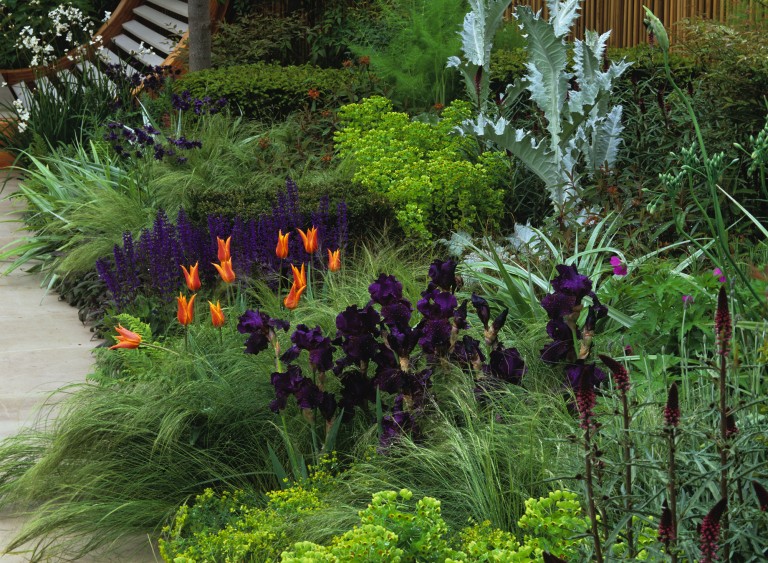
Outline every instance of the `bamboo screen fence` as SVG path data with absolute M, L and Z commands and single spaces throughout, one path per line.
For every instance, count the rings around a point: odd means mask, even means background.
M 768 1 L 764 0 L 585 0 L 582 5 L 581 13 L 575 24 L 575 37 L 582 37 L 585 29 L 594 30 L 601 33 L 612 30 L 610 45 L 618 47 L 633 46 L 647 41 L 647 34 L 643 23 L 644 15 L 643 5 L 649 7 L 662 22 L 669 32 L 673 43 L 678 33 L 675 23 L 687 18 L 705 18 L 725 22 L 730 20 L 745 23 L 763 22 L 768 14 Z M 513 0 L 512 5 L 529 5 L 536 11 L 542 8 L 546 17 L 547 13 L 545 0 Z
M 644 14 L 643 5 L 647 6 L 658 16 L 670 33 L 673 43 L 677 34 L 675 23 L 687 18 L 700 17 L 722 21 L 738 21 L 742 23 L 765 22 L 768 15 L 768 0 L 584 0 L 580 16 L 575 25 L 575 37 L 583 37 L 584 28 L 602 32 L 612 30 L 610 45 L 618 47 L 632 46 L 648 41 L 643 23 Z M 267 11 L 277 14 L 283 14 L 297 10 L 318 14 L 331 0 L 262 0 L 259 5 Z M 534 10 L 545 9 L 546 0 L 512 0 L 512 6 L 521 5 L 530 5 Z M 351 6 L 357 0 L 348 0 Z M 465 4 L 467 0 L 455 0 Z

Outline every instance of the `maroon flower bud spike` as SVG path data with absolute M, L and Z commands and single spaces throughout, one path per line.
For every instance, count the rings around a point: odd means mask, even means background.
M 757 497 L 760 508 L 760 510 L 764 512 L 768 511 L 768 492 L 761 484 L 754 480 L 752 483 Z
M 630 387 L 630 383 L 628 375 L 628 370 L 621 363 L 606 355 L 598 355 L 599 359 L 610 369 L 617 387 L 621 392 L 625 393 L 629 391 Z
M 700 563 L 711 563 L 717 560 L 717 552 L 719 547 L 720 535 L 720 521 L 727 508 L 727 501 L 724 497 L 716 504 L 704 518 L 701 524 L 700 531 L 700 540 L 701 556 Z
M 678 390 L 677 383 L 673 382 L 670 387 L 668 393 L 667 402 L 664 411 L 664 419 L 666 427 L 676 427 L 679 425 L 680 417 Z
M 718 303 L 715 318 L 715 330 L 718 347 L 718 353 L 721 355 L 727 355 L 729 350 L 730 342 L 732 334 L 732 319 L 729 311 L 727 295 L 725 286 L 721 286 L 718 296 Z
M 662 510 L 658 532 L 658 539 L 668 547 L 670 543 L 676 541 L 676 535 L 675 524 L 673 520 L 672 512 L 669 507 L 666 499 L 665 499 L 662 506 Z

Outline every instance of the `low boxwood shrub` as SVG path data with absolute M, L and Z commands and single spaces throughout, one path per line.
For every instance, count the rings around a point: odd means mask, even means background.
M 355 97 L 355 75 L 340 69 L 323 69 L 312 65 L 290 66 L 262 63 L 253 64 L 206 70 L 190 73 L 177 81 L 175 88 L 177 92 L 188 90 L 194 98 L 209 96 L 216 98 L 225 97 L 233 107 L 239 107 L 246 116 L 271 120 L 283 117 L 294 111 L 301 109 L 314 100 L 310 96 L 316 90 L 319 102 L 330 99 L 347 98 L 352 101 Z

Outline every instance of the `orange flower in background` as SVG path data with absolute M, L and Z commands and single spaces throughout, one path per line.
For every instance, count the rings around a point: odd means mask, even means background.
M 316 88 L 312 88 L 308 90 L 307 94 L 310 99 L 315 100 L 319 99 L 320 97 L 320 93 L 318 89 Z
M 361 65 L 365 66 L 370 64 L 370 57 L 368 56 L 362 56 L 358 58 L 358 63 Z
M 194 266 L 191 266 L 188 271 L 185 266 L 181 265 L 185 278 L 186 284 L 190 291 L 195 292 L 201 288 L 201 282 L 199 276 L 198 267 L 199 263 L 197 261 Z
M 294 283 L 291 288 L 288 294 L 284 300 L 284 304 L 286 308 L 291 310 L 295 309 L 298 305 L 302 294 L 306 288 L 306 285 L 298 286 Z
M 306 233 L 300 229 L 297 229 L 302 239 L 306 253 L 312 254 L 316 251 L 318 247 L 317 232 L 317 228 L 313 226 L 314 227 L 309 228 Z
M 214 327 L 219 328 L 223 326 L 225 322 L 225 317 L 219 301 L 214 305 L 210 300 L 209 304 L 211 316 L 211 320 Z
M 276 256 L 281 259 L 286 259 L 289 253 L 288 241 L 290 233 L 290 231 L 284 235 L 282 234 L 282 230 L 279 230 L 278 241 L 276 249 Z
M 193 307 L 196 296 L 196 294 L 193 295 L 188 302 L 186 297 L 180 293 L 179 297 L 177 299 L 178 307 L 177 314 L 177 318 L 180 324 L 187 326 L 193 322 L 194 312 L 194 307 Z
M 232 283 L 236 278 L 235 274 L 232 267 L 232 262 L 231 258 L 222 261 L 221 265 L 213 263 L 212 264 L 218 271 L 222 279 L 226 283 Z
M 114 337 L 117 343 L 109 348 L 110 350 L 117 349 L 134 349 L 138 348 L 143 338 L 139 335 L 121 326 L 123 325 L 118 325 L 115 329 L 118 333 L 118 335 Z
M 218 252 L 218 260 L 222 263 L 227 260 L 231 259 L 230 251 L 231 235 L 225 241 L 217 236 Z
M 327 249 L 329 258 L 328 263 L 328 270 L 334 272 L 340 270 L 341 266 L 340 253 L 340 249 L 335 250 L 337 251 L 332 251 L 329 249 Z
M 291 264 L 292 271 L 294 280 L 293 285 L 300 287 L 306 287 L 307 283 L 305 265 L 303 262 L 300 269 Z

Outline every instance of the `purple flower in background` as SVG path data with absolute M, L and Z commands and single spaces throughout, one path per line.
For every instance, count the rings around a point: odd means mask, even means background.
M 380 438 L 380 443 L 379 450 L 384 451 L 390 447 L 403 434 L 413 428 L 413 419 L 410 413 L 403 411 L 403 396 L 401 395 L 396 398 L 391 415 L 387 415 L 382 418 L 381 424 L 382 432 Z
M 483 298 L 473 293 L 471 297 L 471 301 L 480 320 L 484 328 L 488 330 L 488 325 L 490 321 L 490 307 L 487 301 Z
M 378 279 L 369 286 L 369 292 L 372 300 L 376 303 L 383 306 L 402 300 L 403 295 L 402 290 L 402 285 L 395 276 L 389 275 L 381 274 Z
M 682 302 L 685 308 L 694 302 L 694 297 L 691 295 L 687 295 L 687 294 L 682 296 Z
M 322 329 L 318 326 L 313 329 L 309 329 L 305 324 L 299 324 L 291 336 L 291 340 L 295 345 L 291 348 L 296 350 L 296 357 L 299 350 L 307 350 L 309 353 L 309 361 L 314 370 L 321 372 L 325 372 L 333 367 L 333 353 L 335 349 L 331 342 L 330 338 L 322 336 Z
M 250 335 L 245 344 L 245 353 L 253 354 L 257 354 L 266 349 L 271 341 L 275 338 L 275 330 L 282 330 L 286 331 L 289 327 L 289 323 L 280 319 L 274 319 L 265 313 L 255 310 L 247 310 L 239 319 L 237 330 L 242 334 L 248 334 Z
M 567 294 L 575 297 L 578 304 L 582 299 L 590 293 L 592 289 L 592 283 L 587 276 L 579 274 L 576 266 L 569 266 L 561 264 L 556 266 L 559 275 L 554 278 L 551 283 L 556 292 Z
M 417 302 L 417 309 L 425 318 L 430 320 L 447 319 L 452 317 L 458 304 L 458 302 L 454 294 L 436 289 L 429 290 L 422 292 L 422 299 Z
M 718 278 L 719 283 L 724 283 L 726 282 L 726 278 L 722 270 L 718 267 L 713 270 L 713 275 Z
M 527 370 L 524 361 L 516 348 L 495 349 L 490 353 L 489 364 L 489 371 L 492 375 L 509 383 L 519 385 Z
M 613 274 L 617 276 L 627 276 L 627 268 L 626 264 L 624 264 L 619 256 L 614 256 L 610 258 L 610 263 L 613 269 Z
M 434 285 L 446 291 L 454 292 L 457 286 L 456 269 L 457 265 L 455 261 L 449 259 L 448 261 L 435 260 L 430 266 L 428 274 Z

